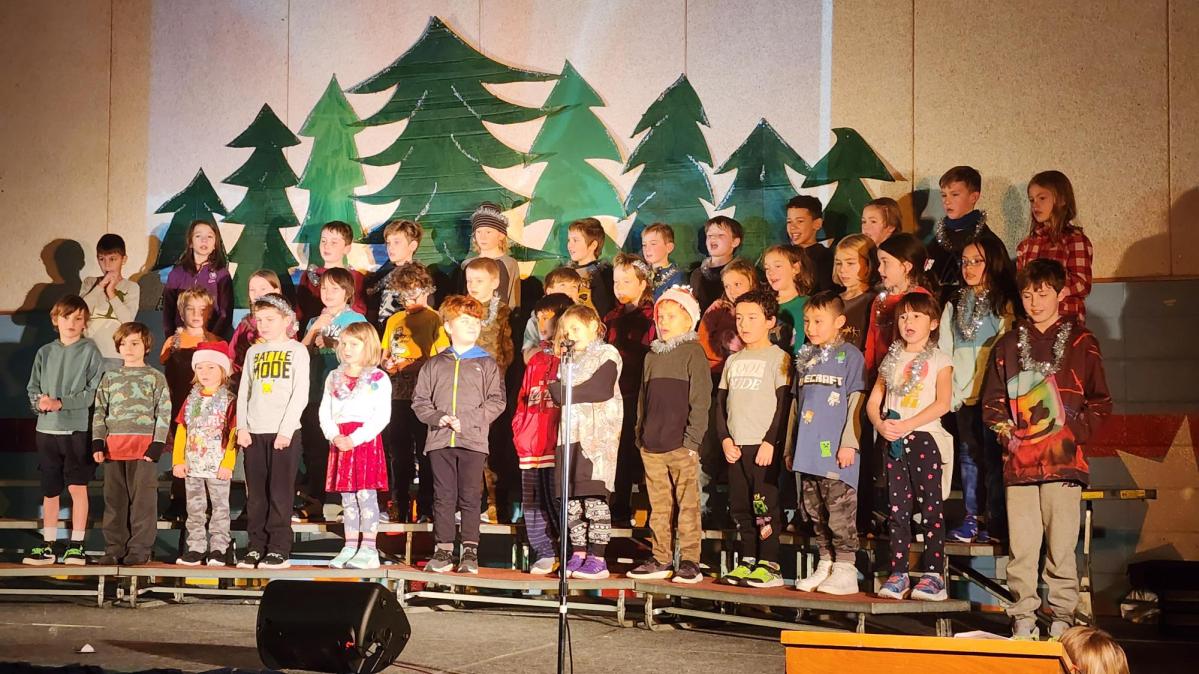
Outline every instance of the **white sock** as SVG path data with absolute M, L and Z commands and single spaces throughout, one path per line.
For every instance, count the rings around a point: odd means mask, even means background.
M 70 537 L 72 542 L 83 542 L 85 538 L 85 531 L 78 531 L 72 530 Z
M 57 527 L 43 527 L 43 537 L 45 542 L 49 543 L 56 542 L 58 535 L 58 531 Z

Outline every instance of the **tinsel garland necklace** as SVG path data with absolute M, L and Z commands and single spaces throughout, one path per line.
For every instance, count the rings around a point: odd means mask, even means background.
M 937 222 L 934 228 L 934 238 L 943 249 L 949 250 L 950 247 L 945 235 L 945 229 L 944 222 L 945 218 L 941 218 Z M 986 211 L 980 211 L 978 222 L 975 225 L 974 230 L 968 240 L 969 241 L 977 240 L 980 233 L 987 224 L 987 215 Z
M 919 382 L 919 376 L 928 360 L 932 357 L 935 346 L 930 340 L 911 362 L 905 380 L 893 391 L 901 397 L 905 397 L 913 391 Z M 888 353 L 880 365 L 879 372 L 888 389 L 891 389 L 899 362 L 904 350 L 904 342 L 900 340 L 895 340 L 888 349 Z
M 958 293 L 954 303 L 955 307 L 954 326 L 961 341 L 968 342 L 973 340 L 987 315 L 993 312 L 989 290 L 985 289 L 977 291 L 969 287 L 963 287 Z M 963 311 L 967 294 L 973 295 L 974 302 L 970 314 Z
M 828 362 L 833 352 L 844 341 L 839 338 L 836 338 L 822 346 L 816 346 L 809 343 L 804 345 L 795 356 L 796 370 L 801 377 L 815 365 Z
M 1021 370 L 1036 372 L 1047 378 L 1055 374 L 1061 367 L 1072 327 L 1070 321 L 1062 321 L 1059 325 L 1053 347 L 1053 361 L 1049 362 L 1033 360 L 1027 326 L 1022 324 L 1018 328 L 1018 350 L 1020 358 Z

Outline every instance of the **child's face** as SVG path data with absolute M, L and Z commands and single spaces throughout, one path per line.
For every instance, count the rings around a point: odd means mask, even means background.
M 1046 223 L 1050 221 L 1052 217 L 1055 202 L 1053 192 L 1039 185 L 1034 184 L 1029 186 L 1028 191 L 1028 196 L 1031 212 L 1034 220 L 1038 223 Z
M 862 261 L 860 256 L 856 251 L 849 249 L 839 249 L 835 252 L 833 273 L 837 283 L 846 288 L 857 288 L 866 284 L 861 280 L 862 266 Z
M 553 311 L 539 311 L 536 313 L 537 323 L 537 327 L 540 339 L 545 340 L 551 339 L 554 333 L 556 325 L 556 319 Z
M 666 266 L 669 262 L 669 256 L 675 248 L 674 242 L 667 242 L 660 232 L 654 232 L 644 233 L 642 237 L 642 254 L 645 259 L 651 266 L 658 267 Z
M 901 260 L 890 254 L 880 249 L 878 253 L 879 265 L 879 272 L 883 285 L 888 291 L 893 292 L 907 288 L 910 284 L 909 275 L 913 264 Z
M 322 303 L 325 307 L 332 309 L 340 309 L 344 307 L 348 304 L 348 297 L 345 289 L 340 284 L 322 279 L 320 285 L 320 295 Z
M 359 367 L 363 365 L 366 352 L 366 345 L 362 340 L 352 336 L 346 335 L 342 335 L 338 342 L 338 349 L 341 362 L 349 366 L 354 366 Z
M 195 256 L 206 259 L 209 256 L 216 250 L 217 240 L 217 236 L 212 226 L 206 224 L 196 225 L 193 231 L 191 241 L 192 250 Z
M 429 294 L 424 288 L 414 288 L 401 291 L 401 296 L 405 309 L 412 309 L 420 307 L 428 307 Z
M 846 322 L 845 315 L 835 314 L 827 308 L 805 308 L 804 315 L 804 332 L 809 342 L 815 346 L 822 346 L 831 342 L 839 335 Z
M 933 329 L 938 326 L 939 321 L 925 313 L 914 311 L 908 307 L 896 318 L 900 336 L 907 345 L 914 346 L 923 346 L 929 338 Z
M 497 251 L 501 249 L 502 243 L 506 237 L 503 233 L 496 229 L 491 227 L 480 227 L 474 231 L 475 242 L 480 252 L 486 252 Z
M 668 340 L 688 332 L 695 326 L 690 314 L 679 303 L 669 300 L 662 300 L 656 305 L 655 318 L 658 334 L 663 340 Z
M 940 188 L 942 202 L 946 215 L 952 219 L 959 219 L 974 209 L 981 195 L 980 192 L 972 192 L 964 182 L 954 181 Z
M 128 257 L 117 252 L 106 253 L 98 254 L 97 259 L 100 269 L 103 274 L 114 273 L 119 273 L 122 269 Z
M 811 212 L 805 208 L 788 208 L 786 212 L 786 229 L 792 244 L 796 245 L 805 246 L 815 243 L 815 237 L 822 224 L 822 219 L 813 217 Z
M 185 327 L 192 329 L 202 329 L 205 325 L 209 308 L 207 303 L 200 300 L 191 300 L 186 303 L 183 319 Z
M 197 382 L 204 388 L 210 390 L 216 389 L 224 382 L 225 376 L 224 370 L 219 366 L 213 363 L 207 362 L 199 362 L 193 368 Z
M 587 322 L 572 317 L 562 319 L 561 325 L 562 331 L 566 339 L 573 341 L 575 350 L 580 350 L 586 347 L 597 338 L 597 325 L 593 323 Z
M 882 209 L 875 206 L 867 206 L 862 210 L 861 225 L 861 231 L 873 241 L 876 246 L 894 233 L 894 229 L 886 221 Z
M 53 321 L 61 340 L 66 341 L 74 341 L 81 337 L 86 325 L 87 317 L 83 311 L 75 311 L 69 314 L 59 315 Z
M 1066 294 L 1064 286 L 1061 292 L 1055 290 L 1049 284 L 1043 284 L 1037 287 L 1030 286 L 1021 290 L 1021 300 L 1025 311 L 1035 325 L 1048 325 L 1057 320 L 1059 313 L 1059 304 Z
M 466 283 L 468 295 L 485 305 L 491 301 L 499 286 L 499 278 L 484 270 L 471 268 L 466 270 Z
M 146 346 L 140 334 L 135 333 L 130 333 L 123 339 L 118 347 L 118 351 L 122 359 L 125 366 L 137 366 L 144 365 L 144 361 L 146 353 Z
M 478 340 L 483 321 L 468 314 L 462 313 L 444 324 L 448 335 L 455 346 L 466 347 L 474 345 Z
M 777 318 L 766 318 L 761 306 L 752 302 L 744 302 L 736 305 L 734 311 L 737 334 L 746 345 L 756 345 L 768 340 L 769 331 L 774 328 L 777 322 Z
M 578 283 L 558 282 L 546 288 L 546 294 L 560 293 L 565 294 L 571 298 L 574 302 L 578 303 L 579 287 Z
M 763 267 L 768 284 L 777 293 L 795 290 L 795 277 L 799 270 L 799 263 L 793 264 L 783 255 L 777 252 L 767 253 L 763 260 Z
M 986 284 L 986 260 L 984 252 L 979 245 L 972 243 L 964 248 L 961 255 L 961 267 L 963 279 L 969 287 L 978 287 Z
M 709 256 L 716 258 L 722 258 L 731 257 L 736 248 L 741 244 L 741 238 L 735 238 L 729 230 L 720 225 L 710 225 L 705 232 L 705 243 Z
M 255 322 L 259 333 L 263 340 L 269 342 L 281 339 L 292 320 L 276 308 L 264 308 L 254 311 Z
M 265 279 L 255 276 L 250 278 L 247 287 L 248 295 L 251 303 L 268 294 L 278 292 L 281 290 L 275 287 Z
M 389 261 L 396 265 L 404 263 L 410 262 L 419 244 L 417 242 L 411 241 L 402 233 L 394 233 L 386 238 L 386 250 Z
M 639 301 L 648 286 L 646 282 L 640 278 L 631 266 L 616 266 L 614 270 L 614 293 L 618 301 L 623 304 L 633 304 Z
M 568 231 L 567 244 L 567 251 L 569 256 L 572 261 L 577 263 L 589 260 L 594 256 L 592 249 L 595 248 L 594 244 L 589 244 L 583 234 L 577 231 Z
M 753 287 L 752 280 L 742 273 L 738 272 L 729 272 L 722 275 L 722 284 L 726 295 L 730 301 L 734 301 Z
M 329 230 L 325 230 L 321 232 L 319 244 L 319 250 L 322 258 L 326 266 L 335 266 L 340 265 L 350 248 L 350 242 L 339 233 Z

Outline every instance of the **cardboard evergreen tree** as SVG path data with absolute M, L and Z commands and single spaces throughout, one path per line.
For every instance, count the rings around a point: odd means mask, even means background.
M 353 199 L 355 188 L 366 184 L 363 168 L 357 160 L 357 151 L 354 136 L 362 131 L 359 118 L 344 96 L 334 75 L 299 131 L 299 135 L 314 139 L 312 150 L 298 186 L 310 193 L 306 217 L 294 241 L 308 245 L 310 265 L 325 266 L 319 250 L 321 228 L 330 221 L 340 221 L 348 223 L 356 240 L 362 234 L 356 203 Z
M 855 130 L 847 128 L 837 128 L 832 130 L 836 138 L 835 144 L 825 156 L 812 168 L 803 184 L 805 188 L 837 183 L 836 190 L 824 208 L 823 228 L 820 237 L 838 240 L 848 234 L 860 232 L 861 211 L 872 198 L 861 179 L 895 181 L 891 173 L 862 137 Z
M 226 217 L 225 222 L 245 225 L 229 255 L 230 261 L 237 264 L 234 273 L 235 305 L 242 307 L 248 306 L 247 284 L 251 274 L 260 269 L 274 270 L 286 286 L 290 283 L 289 269 L 297 264 L 283 237 L 281 229 L 298 225 L 297 218 L 286 194 L 286 188 L 297 185 L 298 179 L 284 156 L 283 148 L 297 145 L 300 141 L 278 118 L 268 105 L 264 105 L 249 127 L 230 143 L 227 147 L 255 149 L 249 159 L 222 182 L 248 188 L 242 201 Z
M 487 90 L 483 85 L 553 79 L 552 75 L 509 67 L 488 58 L 466 43 L 438 18 L 433 17 L 417 42 L 394 62 L 375 75 L 347 91 L 357 94 L 382 92 L 395 87 L 390 98 L 379 111 L 359 123 L 368 127 L 408 120 L 397 140 L 382 152 L 359 160 L 373 166 L 399 166 L 389 183 L 372 194 L 354 197 L 361 202 L 373 204 L 398 203 L 392 217 L 418 220 L 427 231 L 416 258 L 427 263 L 462 259 L 469 248 L 469 216 L 481 202 L 488 201 L 510 207 L 523 203 L 524 197 L 499 185 L 486 174 L 484 167 L 505 168 L 528 162 L 529 157 L 501 143 L 489 133 L 483 123 L 507 124 L 530 121 L 544 114 L 539 108 L 527 108 L 502 100 Z M 375 229 L 367 239 L 369 243 L 382 243 L 382 228 Z
M 175 264 L 187 247 L 186 235 L 191 223 L 197 220 L 203 220 L 216 226 L 216 215 L 225 215 L 227 211 L 203 170 L 201 168 L 185 188 L 162 204 L 154 213 L 159 214 L 174 213 L 163 237 L 154 267 L 155 271 Z
M 804 176 L 811 170 L 808 165 L 777 133 L 763 118 L 745 140 L 717 170 L 717 175 L 736 169 L 735 180 L 718 205 L 718 209 L 735 208 L 734 217 L 742 224 L 744 236 L 738 256 L 756 262 L 763 251 L 771 245 L 787 242 L 785 204 L 797 192 L 785 170 L 787 166 Z
M 625 202 L 625 210 L 637 215 L 625 247 L 629 251 L 640 251 L 640 234 L 650 223 L 661 222 L 671 225 L 675 236 L 675 249 L 672 258 L 685 270 L 704 256 L 699 233 L 708 216 L 701 199 L 711 204 L 714 200 L 708 176 L 702 165 L 712 166 L 712 160 L 706 140 L 699 125 L 710 126 L 697 93 L 683 74 L 643 114 L 632 135 L 646 132 L 626 164 L 625 173 L 643 166 Z
M 588 159 L 606 159 L 619 162 L 623 159 L 615 142 L 591 108 L 603 106 L 603 101 L 567 61 L 559 79 L 543 106 L 548 114 L 531 148 L 536 162 L 544 162 L 546 166 L 535 186 L 526 216 L 526 223 L 549 219 L 554 221 L 544 249 L 567 260 L 566 243 L 568 226 L 573 220 L 603 215 L 623 217 L 625 212 L 615 188 L 605 176 L 589 163 Z M 610 254 L 616 251 L 615 242 L 608 241 L 605 247 Z

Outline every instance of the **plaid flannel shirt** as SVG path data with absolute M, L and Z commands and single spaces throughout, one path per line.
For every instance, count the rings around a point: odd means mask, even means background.
M 1053 237 L 1048 234 L 1044 225 L 1039 225 L 1033 234 L 1019 243 L 1017 250 L 1017 270 L 1023 269 L 1030 261 L 1041 258 L 1054 260 L 1063 264 L 1066 270 L 1066 285 L 1067 295 L 1061 300 L 1060 311 L 1062 315 L 1075 317 L 1085 325 L 1086 315 L 1085 299 L 1091 291 L 1092 277 L 1093 246 L 1081 228 L 1070 225 L 1059 237 Z

